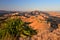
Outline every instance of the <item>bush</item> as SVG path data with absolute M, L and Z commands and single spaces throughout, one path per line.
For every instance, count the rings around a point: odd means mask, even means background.
M 25 36 L 32 36 L 36 34 L 37 34 L 36 30 L 34 30 L 29 26 L 27 25 L 30 23 L 23 22 L 21 19 L 17 18 L 15 19 L 7 19 L 5 23 L 2 23 L 4 27 L 0 29 L 0 39 L 5 37 L 7 34 L 12 35 L 10 36 L 14 38 L 12 39 L 19 37 L 21 37 L 23 34 L 23 38 Z

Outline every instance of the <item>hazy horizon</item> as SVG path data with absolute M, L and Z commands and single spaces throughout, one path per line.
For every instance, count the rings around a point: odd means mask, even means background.
M 48 11 L 60 11 L 60 7 L 59 3 L 60 5 L 60 0 L 0 0 L 0 10 L 4 10 L 13 11 L 30 11 L 35 10 Z

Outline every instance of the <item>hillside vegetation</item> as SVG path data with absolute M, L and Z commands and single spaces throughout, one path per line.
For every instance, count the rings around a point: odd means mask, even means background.
M 31 38 L 32 36 L 37 34 L 37 31 L 33 29 L 29 26 L 28 26 L 30 23 L 23 22 L 22 20 L 18 18 L 13 18 L 15 19 L 8 18 L 10 19 L 6 19 L 5 22 L 1 23 L 0 24 L 1 24 L 0 29 L 0 40 L 20 40 L 21 37 L 26 40 L 26 36 L 27 37 Z M 29 38 L 29 40 L 30 40 L 30 39 Z

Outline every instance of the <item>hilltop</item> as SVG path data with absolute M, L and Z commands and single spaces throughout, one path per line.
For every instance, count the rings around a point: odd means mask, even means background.
M 2 21 L 8 18 L 14 18 L 19 17 L 21 19 L 25 22 L 31 22 L 31 24 L 29 26 L 33 27 L 32 28 L 37 30 L 38 32 L 38 34 L 32 37 L 32 39 L 43 40 L 41 39 L 46 40 L 60 40 L 59 36 L 60 38 L 60 12 L 48 11 L 50 12 L 40 11 L 32 11 L 30 12 L 12 12 L 8 13 L 8 11 L 6 15 L 5 13 L 2 17 L 0 17 Z M 50 37 L 50 35 L 51 35 L 51 36 Z

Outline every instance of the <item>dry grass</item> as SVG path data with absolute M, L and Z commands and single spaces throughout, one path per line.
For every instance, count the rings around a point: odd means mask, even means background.
M 38 33 L 38 34 L 33 36 L 32 39 L 33 40 L 60 40 L 60 28 L 57 29 L 52 32 L 49 31 L 50 26 L 48 25 L 50 24 L 46 24 L 48 23 L 41 21 L 43 22 L 38 22 L 38 18 L 37 20 L 36 17 L 29 17 L 31 18 L 26 18 L 25 20 L 24 18 L 21 20 L 28 22 L 33 22 L 29 25 L 33 27 L 31 28 L 37 29 Z

